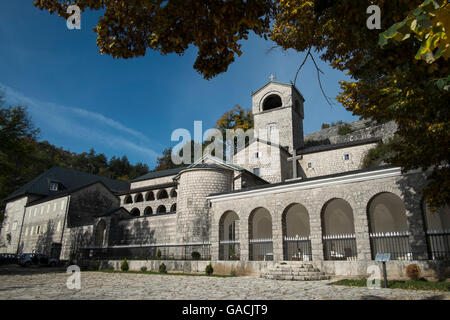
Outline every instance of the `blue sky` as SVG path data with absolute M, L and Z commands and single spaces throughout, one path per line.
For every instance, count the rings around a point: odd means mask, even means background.
M 174 54 L 164 56 L 149 50 L 145 57 L 123 60 L 99 54 L 95 43 L 96 35 L 93 30 L 100 12 L 86 12 L 82 14 L 81 30 L 68 30 L 64 19 L 35 8 L 29 0 L 0 1 L 0 87 L 9 103 L 26 105 L 34 123 L 41 129 L 40 139 L 74 152 L 88 151 L 91 147 L 109 157 L 126 155 L 132 163 L 141 161 L 153 168 L 157 157 L 165 147 L 177 145 L 170 140 L 172 131 L 178 128 L 185 128 L 193 133 L 194 120 L 203 120 L 203 130 L 213 127 L 218 118 L 236 104 L 246 108 L 251 108 L 251 92 L 255 91 L 268 82 L 270 73 L 276 74 L 276 81 L 287 82 L 294 79 L 296 69 L 305 55 L 294 51 L 268 50 L 275 44 L 252 35 L 243 45 L 243 53 L 229 68 L 227 72 L 207 81 L 192 68 L 196 56 L 197 48 L 190 48 L 182 57 Z M 340 120 L 351 121 L 357 120 L 339 104 L 330 107 L 322 96 L 313 64 L 309 61 L 303 68 L 297 82 L 297 87 L 306 99 L 305 106 L 304 133 L 308 133 L 319 130 L 322 123 Z M 335 97 L 339 89 L 338 80 L 349 79 L 345 74 L 332 69 L 326 64 L 316 59 L 325 74 L 321 80 L 328 96 Z

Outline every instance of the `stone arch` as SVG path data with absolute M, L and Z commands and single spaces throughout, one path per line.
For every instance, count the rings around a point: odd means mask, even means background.
M 134 201 L 135 203 L 139 202 L 143 202 L 144 200 L 142 193 L 139 193 L 135 195 Z
M 106 224 L 105 220 L 101 219 L 97 224 L 95 230 L 95 242 L 94 246 L 99 247 L 103 247 L 105 243 L 106 235 Z
M 239 238 L 240 240 L 239 232 L 240 230 L 239 217 L 235 211 L 228 210 L 222 214 L 219 220 L 219 260 L 240 260 L 240 247 Z
M 341 198 L 333 198 L 326 202 L 323 207 L 321 212 L 322 232 L 326 236 L 342 234 L 355 234 L 353 210 L 349 203 L 345 200 Z
M 172 205 L 170 209 L 171 214 L 172 213 L 176 213 L 177 204 L 175 203 L 173 204 Z
M 155 200 L 155 197 L 153 191 L 149 191 L 148 193 L 147 191 L 146 197 L 146 201 L 151 201 Z
M 374 233 L 400 232 L 404 232 L 408 231 L 408 225 L 405 206 L 403 202 L 399 196 L 389 192 L 381 192 L 372 197 L 367 206 L 367 212 L 369 227 L 369 232 Z
M 169 198 L 167 191 L 164 189 L 160 189 L 162 190 L 159 190 L 157 194 L 157 198 L 158 200 L 160 199 L 164 199 Z
M 430 210 L 425 200 L 423 200 L 422 204 L 422 208 L 424 217 L 424 221 L 425 231 L 430 231 L 434 232 L 445 231 L 450 232 L 450 207 L 449 205 L 439 208 L 434 212 Z
M 257 261 L 260 260 L 273 260 L 273 252 L 272 229 L 272 217 L 270 213 L 266 208 L 262 207 L 258 207 L 251 212 L 248 219 L 249 241 L 249 260 Z
M 249 216 L 249 239 L 272 239 L 272 217 L 270 213 L 266 208 L 262 207 L 257 207 L 259 208 L 254 209 Z
M 156 213 L 166 213 L 166 207 L 163 205 L 159 205 L 161 206 L 158 206 Z
M 139 217 L 140 215 L 140 210 L 138 208 L 134 208 L 130 211 L 130 215 L 133 217 Z
M 284 260 L 310 260 L 312 256 L 312 252 L 310 238 L 310 220 L 308 211 L 302 204 L 296 203 L 292 203 L 286 207 L 281 216 L 282 224 L 283 248 Z
M 280 95 L 273 93 L 271 94 L 269 94 L 264 100 L 262 104 L 262 111 L 272 110 L 273 109 L 277 108 L 282 107 L 282 100 L 280 96 Z
M 357 256 L 357 252 L 355 232 L 353 210 L 348 201 L 341 198 L 332 198 L 323 205 L 321 212 L 322 236 L 324 256 L 324 260 L 354 260 Z
M 428 257 L 433 260 L 450 260 L 450 206 L 448 205 L 437 209 L 433 212 L 430 210 L 425 200 L 422 200 L 422 208 L 425 232 L 426 234 Z
M 147 207 L 146 207 L 144 211 L 144 215 L 151 215 L 153 212 L 152 208 L 149 206 Z
M 133 202 L 131 195 L 127 195 L 124 199 L 124 203 L 127 204 L 132 204 Z
M 170 197 L 172 198 L 176 198 L 177 196 L 177 192 L 175 188 L 173 188 L 170 192 Z
M 239 240 L 239 217 L 236 212 L 232 211 L 233 210 L 229 210 L 222 214 L 222 215 L 220 219 L 219 220 L 219 239 L 222 240 Z

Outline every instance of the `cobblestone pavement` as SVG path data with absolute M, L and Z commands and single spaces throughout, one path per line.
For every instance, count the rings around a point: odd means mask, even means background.
M 251 276 L 226 278 L 189 276 L 107 273 L 97 272 L 81 272 L 81 290 L 70 290 L 65 286 L 69 275 L 62 270 L 47 269 L 29 270 L 24 271 L 5 273 L 0 271 L 0 299 L 146 299 L 184 299 L 191 300 L 214 299 L 252 299 L 256 300 L 273 299 L 306 299 L 310 300 L 331 299 L 441 299 L 450 300 L 450 293 L 422 291 L 414 291 L 398 289 L 374 289 L 327 285 L 330 281 L 313 281 L 307 282 L 271 280 Z

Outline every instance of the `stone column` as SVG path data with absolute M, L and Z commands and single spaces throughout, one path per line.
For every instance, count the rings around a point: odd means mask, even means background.
M 284 260 L 283 253 L 283 248 L 282 227 L 281 212 L 277 212 L 280 210 L 277 207 L 274 212 L 271 212 L 272 218 L 272 228 L 273 250 L 273 257 L 274 261 L 279 261 Z
M 365 206 L 361 205 L 361 206 L 353 206 L 354 223 L 357 251 L 357 260 L 362 261 L 367 261 L 372 259 L 371 254 L 371 250 L 369 232 L 369 225 Z
M 310 234 L 312 253 L 312 261 L 323 261 L 324 259 L 323 251 L 322 232 L 320 208 L 316 210 L 311 212 L 308 210 L 310 221 Z
M 240 260 L 243 261 L 249 261 L 249 231 L 248 214 L 240 214 L 238 213 L 240 220 L 239 227 L 240 225 Z

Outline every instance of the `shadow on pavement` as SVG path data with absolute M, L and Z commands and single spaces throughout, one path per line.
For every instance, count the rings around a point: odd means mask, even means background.
M 54 267 L 39 267 L 35 266 L 29 267 L 22 267 L 18 265 L 14 264 L 10 264 L 12 265 L 1 265 L 0 268 L 0 276 L 5 275 L 32 275 L 36 274 L 59 273 L 64 273 L 66 272 L 66 268 L 62 266 Z

